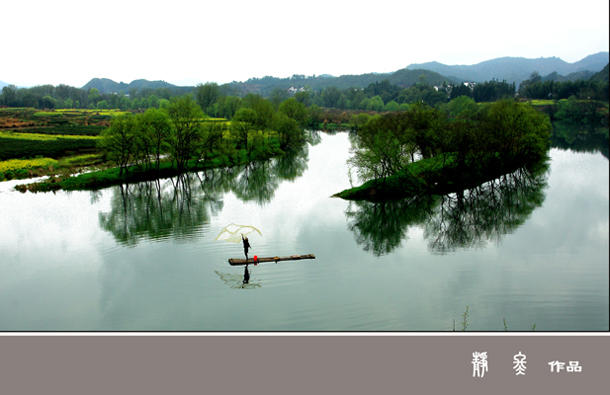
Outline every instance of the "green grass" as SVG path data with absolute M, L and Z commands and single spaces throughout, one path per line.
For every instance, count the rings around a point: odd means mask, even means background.
M 529 103 L 534 106 L 542 106 L 549 105 L 553 105 L 557 102 L 554 100 L 531 100 Z

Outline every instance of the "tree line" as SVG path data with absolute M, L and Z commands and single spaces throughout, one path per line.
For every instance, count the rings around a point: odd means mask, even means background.
M 538 72 L 533 72 L 529 78 L 521 83 L 519 89 L 519 97 L 523 98 L 532 99 L 556 100 L 567 99 L 573 96 L 579 99 L 586 100 L 609 101 L 609 85 L 608 81 L 601 81 L 596 79 L 569 81 L 543 81 Z
M 462 95 L 471 98 L 477 103 L 489 102 L 516 97 L 531 99 L 566 99 L 573 95 L 575 98 L 608 101 L 608 82 L 595 79 L 559 82 L 555 81 L 544 81 L 535 71 L 528 80 L 522 82 L 517 91 L 515 84 L 504 81 L 493 80 L 475 84 L 448 84 L 444 81 L 439 87 L 429 84 L 425 75 L 420 75 L 418 82 L 408 87 L 392 84 L 387 78 L 370 84 L 364 88 L 353 87 L 342 89 L 332 86 L 322 89 L 311 89 L 307 86 L 293 94 L 280 87 L 272 89 L 267 99 L 276 111 L 285 100 L 292 98 L 301 103 L 314 115 L 320 108 L 371 112 L 402 111 L 407 110 L 412 103 L 423 103 L 431 107 L 441 108 Z M 190 91 L 173 91 L 168 88 L 141 88 L 130 88 L 128 92 L 102 93 L 95 88 L 86 90 L 61 84 L 57 86 L 45 85 L 28 88 L 18 88 L 13 85 L 3 87 L 0 97 L 0 105 L 11 107 L 99 109 L 114 108 L 137 111 L 152 108 L 164 108 L 168 106 L 171 98 L 190 93 L 208 116 L 231 119 L 253 93 L 245 93 L 233 84 L 206 83 L 190 88 Z M 315 122 L 307 126 L 317 127 Z
M 181 171 L 187 167 L 187 162 L 194 160 L 196 166 L 201 162 L 207 163 L 211 158 L 223 163 L 268 157 L 299 145 L 304 139 L 304 133 L 299 123 L 300 115 L 305 109 L 293 99 L 286 101 L 275 111 L 267 100 L 255 95 L 245 97 L 244 105 L 229 122 L 208 118 L 198 103 L 189 95 L 172 98 L 167 106 L 161 109 L 151 108 L 142 113 L 117 116 L 111 121 L 110 126 L 101 133 L 98 147 L 105 156 L 119 167 L 119 177 L 131 165 L 136 164 L 149 170 L 159 170 L 163 159 L 171 160 L 171 166 Z
M 172 97 L 182 96 L 185 92 L 173 91 L 168 88 L 159 88 L 155 89 L 145 88 L 141 89 L 131 88 L 129 92 L 103 93 L 96 88 L 84 89 L 61 84 L 56 86 L 50 85 L 44 85 L 27 88 L 19 88 L 14 85 L 3 86 L 0 96 L 0 105 L 11 107 L 22 107 L 42 109 L 61 109 L 65 108 L 84 109 L 97 109 L 118 108 L 122 110 L 135 110 L 151 108 L 159 108 L 167 105 Z

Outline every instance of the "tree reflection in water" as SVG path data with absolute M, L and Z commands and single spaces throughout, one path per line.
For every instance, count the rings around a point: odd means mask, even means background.
M 607 159 L 610 157 L 609 152 L 609 131 L 608 127 L 576 124 L 561 122 L 557 122 L 553 124 L 553 133 L 551 137 L 552 146 L 564 150 L 571 150 L 575 152 L 584 152 L 595 153 L 599 152 Z
M 218 213 L 222 208 L 223 203 L 219 194 L 222 189 L 217 187 L 217 183 L 222 185 L 227 177 L 231 177 L 231 173 L 221 174 L 215 172 L 207 171 L 202 175 L 198 173 L 183 174 L 174 178 L 118 186 L 113 188 L 114 194 L 111 201 L 111 212 L 99 214 L 99 222 L 101 228 L 112 233 L 118 243 L 129 246 L 134 246 L 142 239 L 164 240 L 170 237 L 179 241 L 186 241 L 193 238 L 200 233 L 204 224 L 209 222 L 211 213 Z
M 205 224 L 209 223 L 212 216 L 216 215 L 223 209 L 223 196 L 231 190 L 242 201 L 253 201 L 262 205 L 270 202 L 282 181 L 295 179 L 301 176 L 307 168 L 308 148 L 305 146 L 284 155 L 265 162 L 253 162 L 244 166 L 224 169 L 207 170 L 195 173 L 185 173 L 173 178 L 122 185 L 113 188 L 110 212 L 99 214 L 99 223 L 101 228 L 113 234 L 116 241 L 122 245 L 135 246 L 141 239 L 164 240 L 169 238 L 179 241 L 187 241 L 197 238 L 203 231 Z M 92 192 L 92 199 L 99 199 L 99 192 Z
M 545 198 L 544 190 L 547 186 L 548 172 L 548 161 L 530 170 L 523 168 L 472 189 L 453 194 L 442 196 L 435 195 L 414 197 L 404 200 L 374 203 L 366 201 L 350 202 L 346 214 L 348 221 L 348 228 L 354 232 L 356 241 L 365 250 L 377 256 L 388 254 L 401 245 L 402 241 L 407 239 L 408 228 L 414 226 L 422 226 L 424 230 L 424 237 L 428 242 L 430 252 L 443 254 L 462 248 L 483 247 L 489 242 L 499 242 L 505 234 L 511 233 L 526 221 L 534 210 L 542 205 Z

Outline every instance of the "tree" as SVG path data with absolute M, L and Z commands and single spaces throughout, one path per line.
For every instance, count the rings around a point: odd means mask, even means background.
M 138 128 L 140 131 L 139 142 L 140 150 L 146 155 L 147 161 L 150 165 L 150 157 L 155 158 L 155 166 L 158 171 L 160 164 L 161 155 L 167 152 L 169 148 L 169 139 L 172 125 L 171 124 L 167 112 L 154 108 L 150 108 L 144 113 L 138 116 Z
M 2 96 L 4 100 L 5 105 L 10 106 L 8 107 L 15 106 L 17 99 L 17 94 L 18 88 L 14 85 L 7 85 L 9 86 L 4 86 L 2 89 Z
M 105 155 L 109 159 L 115 162 L 119 167 L 119 176 L 122 176 L 125 169 L 133 158 L 135 151 L 135 146 L 137 131 L 137 121 L 135 117 L 131 115 L 121 115 L 113 119 L 109 127 L 100 133 L 100 139 L 98 142 L 98 147 Z
M 267 129 L 273 116 L 275 112 L 271 103 L 267 100 L 265 100 L 262 96 L 254 94 L 248 94 L 242 101 L 244 107 L 249 108 L 255 111 L 256 115 L 254 126 L 260 130 L 264 130 Z
M 187 162 L 195 153 L 197 149 L 197 145 L 200 141 L 202 137 L 202 132 L 201 121 L 205 115 L 198 105 L 189 95 L 177 98 L 172 98 L 168 107 L 167 111 L 172 127 L 169 142 L 169 152 L 178 169 L 182 170 Z
M 246 108 L 242 107 L 242 108 L 238 110 L 231 121 L 231 133 L 234 137 L 239 143 L 241 148 L 247 149 L 248 136 L 249 132 L 253 129 L 257 121 L 257 115 L 255 111 L 250 108 Z
M 529 79 L 531 82 L 532 83 L 540 82 L 542 78 L 538 72 L 539 71 L 535 71 L 530 74 Z
M 242 101 L 239 97 L 233 96 L 223 96 L 214 104 L 215 112 L 215 116 L 223 117 L 229 119 L 233 118 L 233 117 L 242 106 Z
M 281 103 L 289 98 L 289 94 L 288 93 L 285 89 L 279 88 L 274 88 L 271 92 L 269 96 L 269 100 L 273 106 L 274 110 L 276 110 L 277 111 Z
M 384 103 L 381 97 L 379 96 L 374 96 L 367 105 L 367 110 L 372 111 L 382 112 L 384 109 Z
M 473 93 L 471 88 L 462 83 L 462 84 L 455 85 L 451 85 L 450 89 L 450 93 L 449 100 L 452 100 L 461 96 L 473 97 Z
M 220 98 L 221 94 L 220 89 L 217 83 L 209 82 L 205 84 L 198 84 L 195 89 L 195 95 L 197 102 L 203 111 L 207 114 L 211 114 L 211 108 L 214 103 Z
M 280 137 L 280 147 L 283 149 L 293 146 L 300 142 L 303 138 L 303 134 L 296 121 L 280 111 L 273 116 L 271 124 L 272 125 L 272 129 L 278 133 Z
M 41 107 L 45 108 L 46 109 L 51 109 L 55 108 L 56 104 L 56 100 L 52 98 L 53 97 L 46 95 L 48 96 L 44 96 L 40 101 Z
M 88 98 L 90 103 L 91 103 L 95 106 L 102 98 L 101 98 L 99 90 L 95 88 L 91 88 L 89 92 Z
M 311 104 L 311 99 L 309 93 L 306 91 L 301 91 L 303 92 L 299 92 L 295 93 L 294 98 L 299 102 L 303 104 L 308 108 Z
M 340 90 L 335 86 L 330 86 L 322 91 L 321 97 L 323 106 L 329 108 L 335 108 L 339 101 L 341 94 Z
M 289 117 L 295 120 L 298 124 L 302 126 L 306 125 L 308 121 L 307 116 L 308 118 L 307 110 L 304 104 L 299 102 L 294 98 L 283 101 L 279 107 L 279 112 L 283 113 Z
M 460 115 L 460 114 L 467 117 L 472 116 L 477 111 L 478 107 L 474 100 L 468 96 L 461 96 L 452 100 L 448 103 L 442 106 L 442 107 L 449 115 L 454 117 Z
M 530 161 L 539 159 L 546 154 L 549 147 L 549 140 L 552 128 L 550 121 L 547 115 L 536 110 L 527 103 L 519 103 L 513 100 L 503 100 L 488 105 L 483 109 L 484 118 L 480 129 L 486 130 L 487 143 L 483 150 L 490 152 L 497 152 L 505 163 L 514 160 L 520 161 L 525 160 Z
M 399 109 L 399 104 L 396 102 L 392 100 L 385 105 L 385 110 L 388 111 L 398 111 Z

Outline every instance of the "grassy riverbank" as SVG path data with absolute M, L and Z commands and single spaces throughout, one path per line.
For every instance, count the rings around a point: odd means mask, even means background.
M 172 177 L 187 172 L 242 165 L 254 161 L 265 160 L 284 153 L 278 148 L 272 151 L 262 152 L 241 150 L 235 152 L 230 156 L 219 154 L 212 154 L 204 161 L 194 159 L 187 161 L 182 169 L 177 169 L 172 161 L 163 161 L 159 164 L 159 168 L 150 168 L 144 165 L 135 165 L 124 168 L 122 172 L 118 167 L 107 168 L 76 175 L 66 174 L 52 174 L 49 179 L 36 183 L 18 185 L 14 188 L 21 192 L 45 192 L 59 190 L 93 190 L 121 184 L 155 180 L 155 179 Z
M 495 165 L 482 166 L 476 161 L 467 161 L 464 166 L 458 168 L 455 153 L 448 153 L 432 158 L 419 160 L 406 166 L 405 170 L 384 178 L 369 180 L 360 186 L 344 190 L 332 196 L 348 200 L 388 201 L 426 194 L 432 194 L 443 195 L 458 192 L 476 187 L 484 183 L 513 172 L 524 166 L 534 172 L 539 169 L 543 169 L 546 162 L 545 158 L 532 162 L 514 161 L 500 165 L 499 157 L 496 155 Z

